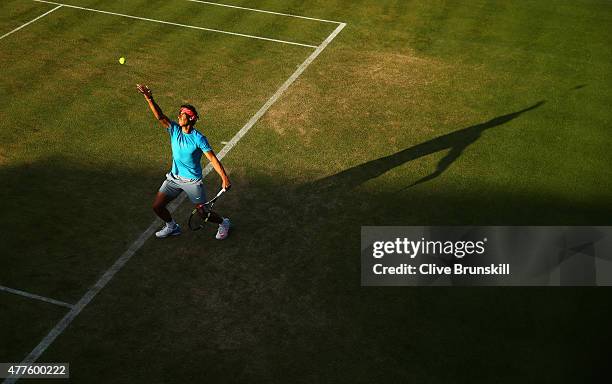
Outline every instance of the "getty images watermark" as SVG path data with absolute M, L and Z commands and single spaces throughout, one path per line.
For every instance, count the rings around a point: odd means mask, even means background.
M 612 227 L 506 227 L 493 226 L 489 227 L 362 227 L 361 242 L 361 281 L 363 286 L 386 285 L 523 285 L 527 286 L 544 285 L 612 285 Z
M 416 241 L 405 238 L 397 238 L 393 241 L 374 241 L 372 256 L 379 259 L 387 255 L 403 255 L 413 260 L 420 255 L 436 255 L 452 257 L 459 259 L 468 256 L 485 254 L 487 238 L 477 241 L 438 241 L 422 239 Z M 510 273 L 510 264 L 492 264 L 485 266 L 473 266 L 454 263 L 452 267 L 447 265 L 440 266 L 435 263 L 422 263 L 417 266 L 407 263 L 403 263 L 393 266 L 386 266 L 382 262 L 374 264 L 372 270 L 375 275 L 394 274 L 401 275 L 405 274 L 410 275 L 453 275 L 506 275 Z

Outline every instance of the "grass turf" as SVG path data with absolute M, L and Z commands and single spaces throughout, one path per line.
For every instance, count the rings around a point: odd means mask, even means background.
M 345 21 L 349 25 L 224 160 L 236 188 L 217 206 L 238 225 L 226 243 L 213 242 L 212 232 L 191 234 L 164 242 L 149 241 L 40 360 L 70 361 L 76 382 L 186 382 L 203 375 L 212 381 L 321 382 L 363 382 L 413 380 L 421 382 L 515 381 L 526 378 L 551 381 L 587 380 L 602 361 L 597 352 L 611 338 L 606 326 L 608 291 L 599 289 L 465 289 L 359 288 L 359 226 L 366 225 L 477 224 L 610 224 L 610 155 L 606 147 L 610 137 L 610 3 L 597 1 L 510 4 L 490 1 L 312 2 L 260 1 L 243 5 Z M 69 301 L 78 298 L 153 218 L 148 205 L 170 160 L 166 140 L 132 87 L 136 81 L 150 82 L 167 113 L 187 99 L 206 113 L 203 127 L 215 149 L 232 136 L 310 52 L 310 50 L 62 9 L 2 41 L 1 173 L 10 183 L 2 192 L 6 217 L 2 224 L 4 257 L 0 283 Z M 330 32 L 330 26 L 208 7 L 195 12 L 193 2 L 119 2 L 71 1 L 84 6 L 316 44 Z M 6 32 L 52 7 L 21 0 L 4 3 L 0 27 Z M 41 339 L 37 329 L 12 348 L 0 360 L 17 361 Z M 451 164 L 433 180 L 410 186 L 433 172 L 445 157 Z M 191 60 L 179 60 L 190 40 Z M 212 192 L 219 184 L 214 175 L 206 182 Z M 184 204 L 176 216 L 184 219 L 190 207 Z M 125 54 L 129 64 L 120 67 L 115 60 Z M 18 324 L 9 322 L 4 332 L 12 332 Z M 195 85 L 184 77 L 196 73 Z M 535 109 L 515 114 L 543 100 Z

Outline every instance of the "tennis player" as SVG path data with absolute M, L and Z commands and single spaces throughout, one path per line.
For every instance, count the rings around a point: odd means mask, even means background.
M 206 196 L 202 178 L 201 157 L 205 155 L 221 178 L 222 182 L 222 188 L 229 189 L 231 184 L 223 167 L 210 146 L 205 136 L 193 128 L 199 117 L 195 108 L 190 105 L 181 105 L 178 115 L 178 123 L 170 120 L 162 111 L 153 98 L 152 91 L 145 85 L 136 84 L 138 91 L 143 94 L 149 106 L 155 117 L 169 132 L 173 162 L 171 171 L 166 174 L 166 179 L 160 187 L 153 204 L 153 210 L 166 224 L 160 231 L 156 232 L 156 237 L 163 238 L 182 234 L 180 226 L 175 222 L 167 208 L 168 203 L 184 191 L 195 205 L 204 210 L 204 214 L 208 214 L 208 221 L 219 224 L 216 239 L 223 240 L 228 236 L 230 227 L 230 220 L 206 209 L 203 205 L 206 201 Z

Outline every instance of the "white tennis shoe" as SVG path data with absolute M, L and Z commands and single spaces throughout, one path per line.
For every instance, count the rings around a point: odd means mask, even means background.
M 181 234 L 181 230 L 179 225 L 175 223 L 174 227 L 168 227 L 168 225 L 166 225 L 159 231 L 155 234 L 157 238 L 164 238 L 170 236 L 176 236 Z
M 228 235 L 231 224 L 229 219 L 228 218 L 224 218 L 221 224 L 219 224 L 217 233 L 216 234 L 216 239 L 221 240 L 225 239 Z

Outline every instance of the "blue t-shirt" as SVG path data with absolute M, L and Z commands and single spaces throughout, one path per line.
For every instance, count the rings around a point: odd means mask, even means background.
M 170 138 L 172 150 L 173 163 L 171 173 L 189 179 L 198 179 L 202 178 L 201 158 L 203 153 L 208 152 L 212 150 L 205 136 L 198 131 L 194 129 L 188 134 L 183 133 L 181 127 L 175 122 L 171 122 L 169 128 L 167 128 Z

